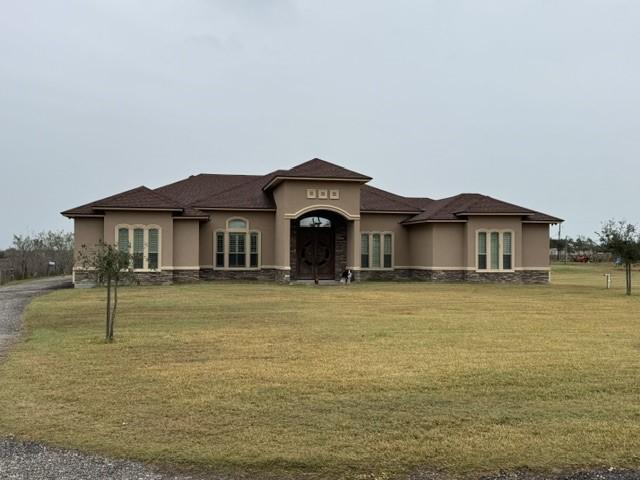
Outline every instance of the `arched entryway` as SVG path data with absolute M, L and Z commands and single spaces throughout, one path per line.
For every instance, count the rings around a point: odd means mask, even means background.
M 292 250 L 291 255 L 292 273 L 296 279 L 305 280 L 330 280 L 338 278 L 346 264 L 346 220 L 341 216 L 329 211 L 314 211 L 307 213 L 292 221 L 291 237 L 291 244 Z

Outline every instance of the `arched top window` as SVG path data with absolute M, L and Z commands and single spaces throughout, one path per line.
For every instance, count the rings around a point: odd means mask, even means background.
M 214 268 L 219 269 L 259 269 L 261 260 L 261 236 L 260 231 L 253 230 L 249 230 L 249 220 L 239 217 L 231 217 L 226 222 L 226 229 L 219 229 L 214 232 Z
M 233 218 L 228 220 L 227 224 L 227 228 L 230 229 L 246 229 L 248 228 L 248 224 L 246 220 L 239 218 Z
M 304 218 L 300 220 L 299 225 L 300 227 L 305 228 L 314 227 L 319 228 L 317 227 L 324 228 L 331 228 L 331 221 L 325 217 L 315 216 L 310 216 Z

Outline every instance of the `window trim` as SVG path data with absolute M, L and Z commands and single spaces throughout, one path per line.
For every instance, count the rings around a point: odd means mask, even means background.
M 213 235 L 213 270 L 228 271 L 257 271 L 262 269 L 262 236 L 261 231 L 252 229 L 248 219 L 243 217 L 234 216 L 226 219 L 225 224 L 225 228 L 219 228 L 214 230 Z M 229 233 L 245 233 L 245 267 L 229 267 L 229 260 L 230 246 Z M 224 247 L 224 266 L 218 267 L 216 259 L 218 253 L 217 248 L 217 239 L 218 233 L 222 233 L 224 239 L 223 243 Z M 257 245 L 258 267 L 250 267 L 251 249 L 251 234 L 257 234 Z M 229 223 L 234 220 L 241 220 L 245 222 L 247 228 L 229 228 Z
M 129 255 L 133 255 L 133 247 L 134 229 L 143 229 L 143 268 L 131 268 L 135 272 L 158 272 L 162 271 L 162 228 L 156 224 L 119 224 L 115 225 L 115 243 L 118 248 L 119 246 L 119 229 L 128 229 L 128 251 Z M 154 269 L 150 269 L 148 266 L 149 244 L 149 230 L 156 229 L 158 232 L 158 268 Z
M 395 269 L 395 236 L 393 231 L 374 231 L 360 231 L 360 243 L 363 235 L 368 235 L 369 249 L 368 255 L 369 259 L 369 267 L 363 267 L 360 265 L 360 269 L 367 271 L 391 271 Z M 380 267 L 373 267 L 372 257 L 373 259 L 373 234 L 380 235 Z M 390 235 L 391 239 L 391 267 L 384 267 L 384 239 L 385 235 Z M 360 264 L 363 262 L 360 257 Z
M 515 233 L 513 229 L 482 228 L 475 231 L 475 259 L 474 261 L 475 271 L 479 273 L 508 273 L 516 271 L 515 262 Z M 511 269 L 503 269 L 504 251 L 503 245 L 504 243 L 504 233 L 511 233 Z M 486 242 L 485 246 L 486 252 L 485 254 L 487 269 L 480 269 L 478 260 L 479 254 L 479 233 L 486 233 Z M 498 269 L 491 268 L 492 255 L 491 248 L 491 233 L 498 233 Z

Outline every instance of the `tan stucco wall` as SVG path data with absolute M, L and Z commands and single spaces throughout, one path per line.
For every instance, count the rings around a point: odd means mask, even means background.
M 505 230 L 509 230 L 513 231 L 513 267 L 517 269 L 522 266 L 522 224 L 520 216 L 469 216 L 466 225 L 466 255 L 465 264 L 470 268 L 475 268 L 476 264 L 476 234 L 477 230 L 488 229 Z
M 104 238 L 104 223 L 103 218 L 74 218 L 74 239 L 76 256 L 84 244 L 88 248 L 92 248 Z
M 321 209 L 325 206 L 337 208 L 347 212 L 351 216 L 360 216 L 360 184 L 351 182 L 319 181 L 285 180 L 274 189 L 274 198 L 276 202 L 278 212 L 284 215 L 297 213 L 304 208 L 313 207 L 317 207 L 314 209 Z M 316 199 L 307 199 L 307 189 L 338 190 L 340 198 L 336 200 L 314 198 Z
M 433 240 L 434 224 L 428 223 L 409 225 L 408 229 L 410 256 L 409 266 L 429 267 L 433 265 Z
M 438 268 L 465 268 L 466 232 L 464 223 L 426 223 L 422 224 L 409 225 L 410 262 L 406 265 L 417 267 Z
M 199 251 L 200 239 L 200 229 L 198 220 L 174 220 L 173 227 L 173 264 L 174 268 L 187 267 L 199 267 L 200 263 Z
M 406 266 L 410 265 L 410 254 L 409 232 L 408 228 L 399 223 L 408 218 L 408 215 L 398 214 L 362 214 L 360 221 L 360 232 L 392 232 L 394 235 L 394 266 Z
M 459 268 L 465 267 L 465 254 L 466 248 L 465 223 L 437 223 L 433 225 L 433 267 L 438 267 Z
M 210 211 L 210 221 L 200 223 L 200 235 L 199 250 L 200 266 L 212 268 L 213 264 L 214 232 L 217 230 L 225 230 L 227 219 L 234 218 L 242 218 L 248 221 L 250 230 L 256 230 L 261 232 L 261 262 L 262 266 L 274 266 L 275 234 L 275 212 L 269 212 L 224 211 Z
M 542 267 L 546 268 L 549 267 L 549 225 L 545 224 L 525 224 L 522 225 L 522 268 Z
M 302 215 L 308 211 L 319 210 L 327 210 L 334 211 L 348 218 L 352 217 L 356 220 L 360 215 L 360 190 L 361 184 L 352 182 L 292 180 L 285 180 L 273 189 L 273 194 L 277 209 L 274 220 L 273 247 L 273 265 L 279 268 L 288 269 L 290 265 L 290 242 L 291 220 Z M 312 199 L 307 198 L 307 189 L 322 190 L 339 190 L 339 199 L 322 199 L 318 198 Z M 348 259 L 356 261 L 355 257 L 359 257 L 359 247 L 351 241 L 351 236 L 348 240 Z M 354 232 L 354 225 L 348 226 L 348 232 Z M 354 266 L 360 265 L 358 261 Z M 359 242 L 359 233 L 357 237 Z
M 171 212 L 149 212 L 127 211 L 106 211 L 104 219 L 104 236 L 105 242 L 112 243 L 116 243 L 117 239 L 116 226 L 122 224 L 126 224 L 132 227 L 137 226 L 142 226 L 157 225 L 161 230 L 161 248 L 160 269 L 164 266 L 172 266 L 173 258 L 173 220 Z

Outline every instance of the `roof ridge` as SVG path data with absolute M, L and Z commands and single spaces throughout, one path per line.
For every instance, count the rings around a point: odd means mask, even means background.
M 454 201 L 459 198 L 465 194 L 458 194 L 450 197 L 446 197 L 442 199 L 435 200 L 435 202 L 444 202 L 443 204 L 428 216 L 429 218 L 439 213 Z

